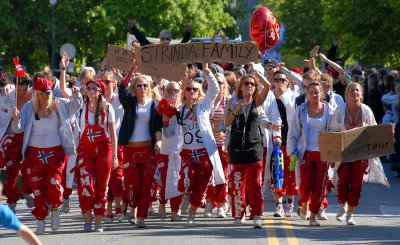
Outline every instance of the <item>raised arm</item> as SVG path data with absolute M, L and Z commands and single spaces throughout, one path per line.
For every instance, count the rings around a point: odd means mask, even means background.
M 191 23 L 188 23 L 186 26 L 186 28 L 184 36 L 181 42 L 182 43 L 188 43 L 190 41 L 191 35 Z
M 261 106 L 264 102 L 268 95 L 270 88 L 270 84 L 269 82 L 260 72 L 256 71 L 255 74 L 259 81 L 263 87 L 261 92 L 258 95 L 255 102 L 256 102 L 256 107 Z M 256 92 L 258 92 L 257 90 Z
M 66 87 L 66 69 L 68 68 L 69 62 L 70 57 L 68 56 L 67 52 L 64 51 L 62 55 L 61 64 L 60 81 L 59 85 L 60 91 L 63 97 L 64 98 L 68 99 L 72 97 L 72 91 Z
M 148 45 L 151 44 L 147 38 L 140 32 L 130 19 L 128 19 L 128 26 L 129 26 L 131 31 L 141 45 L 142 46 Z
M 345 78 L 345 72 L 341 66 L 327 58 L 324 54 L 320 53 L 319 56 L 321 60 L 321 61 L 325 62 L 331 66 L 335 71 L 339 73 L 339 78 L 342 84 L 342 85 L 347 86 L 347 82 Z

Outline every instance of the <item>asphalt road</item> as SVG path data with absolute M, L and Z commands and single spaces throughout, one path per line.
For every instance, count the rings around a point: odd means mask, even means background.
M 233 221 L 231 217 L 224 219 L 201 217 L 203 209 L 199 209 L 199 216 L 196 220 L 196 226 L 188 228 L 184 218 L 182 222 L 171 223 L 168 218 L 162 221 L 155 213 L 150 215 L 146 222 L 148 227 L 144 229 L 137 228 L 125 221 L 122 223 L 104 224 L 105 233 L 82 233 L 83 224 L 78 206 L 76 193 L 72 197 L 72 208 L 70 214 L 61 214 L 61 228 L 53 233 L 50 228 L 50 220 L 47 221 L 46 234 L 39 237 L 44 244 L 58 245 L 81 244 L 87 245 L 92 244 L 161 244 L 165 245 L 180 244 L 206 244 L 210 245 L 227 244 L 248 245 L 269 244 L 366 244 L 400 244 L 400 179 L 395 179 L 395 173 L 389 171 L 389 164 L 384 164 L 387 176 L 391 185 L 390 188 L 373 184 L 365 184 L 360 204 L 356 212 L 357 226 L 348 226 L 335 220 L 335 216 L 339 208 L 334 193 L 328 193 L 329 207 L 327 211 L 329 220 L 321 222 L 322 227 L 308 227 L 308 221 L 303 221 L 295 214 L 293 218 L 287 219 L 273 218 L 272 215 L 275 205 L 272 201 L 270 192 L 266 194 L 264 225 L 262 229 L 254 229 L 250 220 L 240 227 L 233 226 Z M 17 208 L 17 216 L 32 229 L 36 229 L 35 220 L 22 200 Z M 12 245 L 25 243 L 11 231 L 0 228 L 0 244 Z M 153 207 L 157 209 L 157 203 Z

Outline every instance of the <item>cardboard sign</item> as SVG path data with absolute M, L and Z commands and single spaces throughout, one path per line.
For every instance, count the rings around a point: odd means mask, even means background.
M 170 45 L 161 44 L 149 45 L 135 48 L 137 59 L 139 66 L 142 65 L 150 66 L 168 64 L 183 64 L 194 61 L 199 62 L 205 62 L 203 61 L 211 62 L 216 61 L 229 62 L 237 64 L 246 64 L 250 62 L 258 62 L 258 47 L 256 43 L 252 42 L 231 43 L 209 42 L 199 42 L 197 43 L 189 43 Z
M 127 33 L 127 39 L 126 48 L 130 50 L 133 49 L 134 49 L 135 46 L 140 46 L 140 44 L 137 39 L 136 36 L 129 33 Z M 147 40 L 152 43 L 160 43 L 160 39 L 158 38 L 146 37 Z M 176 44 L 180 43 L 180 41 L 175 39 L 172 39 L 170 43 L 171 44 Z
M 351 162 L 359 160 L 365 160 L 390 154 L 394 152 L 394 139 L 392 131 L 392 125 L 388 124 L 388 125 L 365 126 L 341 132 L 319 132 L 318 142 L 322 161 L 337 162 Z
M 135 54 L 134 51 L 122 48 L 117 46 L 111 45 L 109 45 L 108 48 L 107 57 L 108 65 L 125 71 L 129 70 L 131 67 L 135 58 Z
M 188 67 L 184 64 L 165 64 L 167 65 L 151 66 L 139 66 L 136 70 L 137 72 L 153 76 L 160 76 L 168 80 L 175 81 L 180 81 L 184 76 L 186 71 L 186 67 Z

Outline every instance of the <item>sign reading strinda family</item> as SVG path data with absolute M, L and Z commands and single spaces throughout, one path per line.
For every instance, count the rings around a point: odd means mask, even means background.
M 227 62 L 238 64 L 246 64 L 250 62 L 258 62 L 258 47 L 256 43 L 252 42 L 231 43 L 211 42 L 195 42 L 193 43 L 188 43 L 171 45 L 163 44 L 149 45 L 141 47 L 136 47 L 136 58 L 139 65 L 145 65 L 150 66 L 168 64 L 179 64 L 193 62 L 210 62 L 214 61 Z

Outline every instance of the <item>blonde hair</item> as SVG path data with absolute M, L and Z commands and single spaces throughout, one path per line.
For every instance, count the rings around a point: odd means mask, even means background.
M 182 85 L 181 102 L 184 105 L 186 102 L 185 94 L 184 92 L 186 88 L 189 84 L 195 84 L 199 85 L 198 88 L 199 89 L 198 92 L 199 93 L 198 96 L 193 105 L 197 105 L 197 103 L 204 99 L 205 95 L 203 91 L 202 90 L 202 86 L 197 82 L 193 80 L 189 80 L 189 81 L 183 84 Z
M 224 74 L 224 75 L 229 86 L 229 93 L 231 94 L 235 91 L 237 84 L 237 79 L 235 73 L 231 71 L 226 71 Z
M 40 91 L 35 91 L 33 97 L 32 102 L 33 100 L 33 105 L 35 114 L 37 114 L 40 106 L 39 103 L 38 92 Z M 55 106 L 55 102 L 53 98 L 53 94 L 54 93 L 50 92 L 49 97 L 49 104 L 48 104 L 50 111 L 50 113 L 54 110 Z
M 323 73 L 321 79 L 321 83 L 324 88 L 325 90 L 325 87 L 328 91 L 332 90 L 333 86 L 333 79 L 331 75 L 327 73 Z
M 96 74 L 95 70 L 93 69 L 95 68 L 89 67 L 85 67 L 85 69 L 84 67 L 80 73 L 79 78 L 79 82 L 80 80 L 81 84 L 83 79 L 90 80 L 94 78 L 95 78 Z
M 348 84 L 345 90 L 345 98 L 347 102 L 348 98 L 348 95 L 351 89 L 350 88 L 355 86 L 359 86 L 358 87 L 360 91 L 360 101 L 363 102 L 363 95 L 364 91 L 362 86 L 360 85 L 362 84 L 357 83 L 353 83 L 355 82 Z
M 259 87 L 258 80 L 257 78 L 250 74 L 245 74 L 247 75 L 242 76 L 239 81 L 238 86 L 236 88 L 236 95 L 237 95 L 239 99 L 243 99 L 242 89 L 241 88 L 243 84 L 244 80 L 249 78 L 254 80 L 255 84 L 255 91 L 252 96 L 252 99 L 256 100 L 255 99 L 257 98 L 258 94 Z
M 148 88 L 145 95 L 146 99 L 150 100 L 153 98 L 152 95 L 152 88 L 151 88 L 149 79 L 144 75 L 137 75 L 139 76 L 135 76 L 131 81 L 131 83 L 129 89 L 131 96 L 135 97 L 137 95 L 135 94 L 136 84 L 139 82 L 145 82 L 148 86 Z
M 116 93 L 117 91 L 117 84 L 114 78 L 114 73 L 111 71 L 105 71 L 101 76 L 102 79 L 105 83 L 105 80 L 113 81 L 113 91 L 111 92 Z M 109 79 L 110 78 L 112 79 Z
M 216 73 L 215 76 L 218 81 L 219 78 L 221 82 L 222 81 L 224 85 L 224 88 L 222 92 L 222 96 L 225 97 L 225 98 L 229 96 L 229 85 L 228 85 L 226 77 L 225 78 L 224 74 L 220 73 Z

